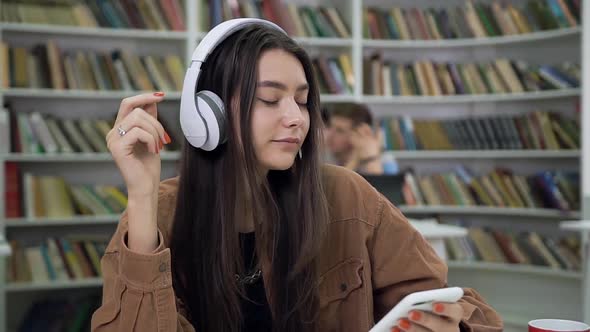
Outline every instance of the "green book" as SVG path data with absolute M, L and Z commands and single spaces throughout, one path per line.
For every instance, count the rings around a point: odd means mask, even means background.
M 493 85 L 491 84 L 489 79 L 487 75 L 484 67 L 487 65 L 483 64 L 476 64 L 476 67 L 485 85 L 488 92 L 491 93 L 496 93 L 498 92 L 493 89 Z
M 409 81 L 407 83 L 410 88 L 413 95 L 418 95 L 418 96 L 422 95 L 422 92 L 417 81 L 416 76 L 413 69 L 411 65 L 407 65 L 405 68 L 406 72 L 406 76 Z
M 554 16 L 553 16 L 551 11 L 545 2 L 536 0 L 532 0 L 527 3 L 527 7 L 533 14 L 539 25 L 542 30 L 559 29 L 559 24 Z
M 498 31 L 494 29 L 490 19 L 487 15 L 484 9 L 482 4 L 474 4 L 475 10 L 478 16 L 484 27 L 488 36 L 492 37 L 500 35 Z

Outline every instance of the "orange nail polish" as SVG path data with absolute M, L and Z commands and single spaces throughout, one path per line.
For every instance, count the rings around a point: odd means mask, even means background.
M 154 96 L 161 97 L 165 95 L 164 92 L 156 92 L 155 91 Z
M 411 326 L 410 322 L 406 319 L 401 319 L 398 324 L 402 329 L 406 330 L 410 328 Z
M 419 321 L 422 317 L 422 316 L 421 312 L 417 311 L 413 311 L 409 314 L 409 318 L 414 321 Z
M 444 305 L 439 303 L 438 303 L 434 305 L 434 311 L 438 313 L 442 313 L 444 310 Z
M 167 144 L 171 143 L 171 139 L 169 135 L 165 132 L 164 137 L 165 135 L 165 143 Z
M 391 331 L 392 332 L 401 332 L 401 330 L 396 326 L 392 328 Z

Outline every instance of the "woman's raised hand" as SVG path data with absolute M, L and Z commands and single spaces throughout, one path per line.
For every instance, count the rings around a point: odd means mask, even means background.
M 129 197 L 139 197 L 153 194 L 157 192 L 160 180 L 161 162 L 159 153 L 163 145 L 171 142 L 170 138 L 158 120 L 157 104 L 164 99 L 164 93 L 156 92 L 157 93 L 142 94 L 122 99 L 114 126 L 106 137 L 107 145 L 125 181 Z

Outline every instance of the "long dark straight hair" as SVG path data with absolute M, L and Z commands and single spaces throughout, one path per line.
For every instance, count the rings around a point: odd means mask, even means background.
M 270 269 L 264 283 L 270 291 L 267 295 L 273 319 L 273 330 L 284 332 L 316 331 L 315 319 L 319 310 L 317 260 L 327 221 L 327 205 L 321 181 L 320 148 L 322 141 L 322 125 L 319 104 L 319 89 L 313 73 L 312 64 L 306 52 L 291 39 L 280 32 L 260 25 L 252 25 L 234 33 L 217 47 L 203 66 L 198 88 L 210 90 L 219 95 L 225 103 L 228 120 L 228 142 L 210 153 L 191 147 L 185 139 L 180 169 L 180 181 L 171 244 L 174 289 L 188 311 L 188 318 L 198 331 L 210 332 L 239 331 L 243 320 L 240 303 L 245 290 L 235 281 L 234 274 L 244 272 L 237 225 L 240 219 L 250 216 L 254 218 L 256 234 L 256 251 L 261 262 L 267 262 Z M 293 55 L 301 62 L 309 87 L 307 106 L 310 116 L 310 128 L 301 150 L 304 158 L 298 158 L 290 169 L 283 171 L 271 171 L 265 175 L 260 174 L 252 143 L 251 110 L 254 102 L 258 73 L 258 60 L 263 52 L 272 49 L 281 49 Z

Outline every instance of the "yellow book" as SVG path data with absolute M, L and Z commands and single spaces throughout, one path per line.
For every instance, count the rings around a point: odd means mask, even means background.
M 511 195 L 513 196 L 517 203 L 519 207 L 523 208 L 527 206 L 520 194 L 516 187 L 513 177 L 514 176 L 506 175 L 502 175 L 502 179 Z
M 355 82 L 353 70 L 350 57 L 349 54 L 345 53 L 341 53 L 338 58 L 340 64 L 343 70 L 345 75 L 345 79 L 351 90 L 354 89 Z
M 518 207 L 518 205 L 514 198 L 510 194 L 506 187 L 497 171 L 492 171 L 489 175 L 491 178 L 493 184 L 500 194 L 502 198 L 503 201 L 510 207 Z
M 38 178 L 43 202 L 44 202 L 45 213 L 48 218 L 66 218 L 74 216 L 75 213 L 73 204 L 67 189 L 67 185 L 63 179 L 55 176 L 42 176 Z
M 12 47 L 12 54 L 14 73 L 13 87 L 25 88 L 29 87 L 28 61 L 29 54 L 27 50 L 23 47 Z
M 97 90 L 98 88 L 92 69 L 85 53 L 79 50 L 76 54 L 76 61 L 80 76 L 82 79 L 82 89 L 89 90 Z
M 413 66 L 416 78 L 421 91 L 423 96 L 429 96 L 433 95 L 430 89 L 429 90 L 429 86 L 424 69 L 424 68 L 421 61 L 413 62 Z
M 484 205 L 489 206 L 494 206 L 494 202 L 490 196 L 486 191 L 482 185 L 478 180 L 474 178 L 471 182 L 470 185 L 476 193 Z
M 519 80 L 510 63 L 507 59 L 502 58 L 495 60 L 495 65 L 503 80 L 510 89 L 510 92 L 515 93 L 520 93 L 524 92 L 524 88 Z
M 424 176 L 419 178 L 418 184 L 425 198 L 427 205 L 432 205 L 437 206 L 442 205 L 441 198 L 437 193 L 431 180 L 428 176 Z
M 4 42 L 0 40 L 0 74 L 1 86 L 4 88 L 9 88 L 10 84 L 11 69 L 9 62 L 9 49 L 8 45 Z
M 492 181 L 488 175 L 485 175 L 480 178 L 481 179 L 481 183 L 486 192 L 489 193 L 490 196 L 493 202 L 493 206 L 498 207 L 505 207 L 506 205 L 499 192 L 495 187 L 492 182 Z
M 54 40 L 47 40 L 47 54 L 50 71 L 52 88 L 55 89 L 66 89 L 66 79 L 64 76 L 64 69 L 62 63 L 62 57 L 60 54 L 59 48 Z
M 304 24 L 298 11 L 297 5 L 293 3 L 287 3 L 286 5 L 287 7 L 288 13 L 294 23 L 295 31 L 296 36 L 301 37 L 305 37 L 306 35 L 306 31 L 304 25 Z M 248 7 L 248 4 L 246 4 L 246 7 Z
M 400 39 L 404 40 L 408 40 L 412 39 L 409 30 L 407 23 L 401 10 L 398 6 L 395 8 L 391 9 L 391 15 L 395 21 L 397 26 L 399 30 Z
M 409 88 L 408 83 L 408 78 L 407 80 L 405 69 L 403 65 L 399 64 L 397 64 L 397 72 L 398 80 L 400 83 L 400 94 L 403 96 L 408 96 L 412 95 L 411 89 Z
M 124 193 L 123 193 L 117 188 L 113 186 L 105 186 L 104 189 L 108 194 L 119 202 L 119 204 L 126 207 L 128 202 L 127 198 Z
M 173 80 L 174 86 L 176 87 L 176 91 L 182 91 L 184 76 L 184 69 L 181 59 L 176 55 L 169 55 L 164 58 L 166 67 L 169 73 Z
M 476 12 L 472 1 L 468 0 L 466 3 L 465 14 L 467 23 L 477 38 L 487 37 L 485 30 L 482 25 Z
M 518 30 L 521 34 L 528 33 L 532 32 L 531 28 L 520 12 L 510 4 L 507 5 L 507 10 L 510 15 L 515 23 L 518 29 Z
M 454 95 L 456 94 L 456 90 L 452 80 L 452 78 L 449 71 L 445 64 L 436 64 L 436 68 L 438 75 L 441 79 L 441 82 L 443 86 L 444 94 L 449 95 Z
M 75 279 L 84 279 L 84 274 L 82 268 L 72 247 L 70 242 L 68 240 L 61 238 L 62 239 L 57 239 L 58 243 L 61 247 L 63 251 L 67 265 L 68 265 Z
M 439 81 L 435 72 L 433 63 L 430 61 L 424 61 L 423 64 L 424 69 L 430 90 L 430 91 L 434 96 L 438 96 L 442 95 L 441 87 L 440 86 Z
M 86 4 L 80 3 L 75 3 L 72 8 L 73 15 L 78 25 L 82 27 L 98 27 L 99 25 L 96 20 L 94 16 Z

